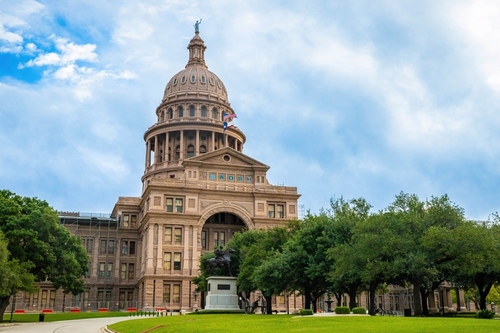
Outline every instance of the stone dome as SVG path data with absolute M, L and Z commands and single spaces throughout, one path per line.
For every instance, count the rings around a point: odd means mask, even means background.
M 188 45 L 189 53 L 189 61 L 185 68 L 173 76 L 168 82 L 164 92 L 163 100 L 168 100 L 177 95 L 189 92 L 194 92 L 207 93 L 219 97 L 222 102 L 228 102 L 227 92 L 223 82 L 213 72 L 209 71 L 204 60 L 204 52 L 206 48 L 203 41 L 197 32 Z

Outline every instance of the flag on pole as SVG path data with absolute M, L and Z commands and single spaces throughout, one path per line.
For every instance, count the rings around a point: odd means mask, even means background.
M 238 117 L 237 116 L 237 115 L 233 113 L 234 114 L 230 114 L 225 112 L 223 114 L 224 127 L 224 131 L 228 128 L 234 126 L 232 122 L 233 119 Z

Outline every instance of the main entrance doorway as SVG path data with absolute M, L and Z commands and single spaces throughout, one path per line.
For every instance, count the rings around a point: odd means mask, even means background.
M 211 251 L 220 246 L 225 247 L 234 234 L 235 233 L 245 229 L 245 223 L 237 216 L 231 213 L 220 212 L 222 213 L 217 213 L 209 217 L 206 221 L 202 229 L 201 236 L 201 244 L 202 252 Z

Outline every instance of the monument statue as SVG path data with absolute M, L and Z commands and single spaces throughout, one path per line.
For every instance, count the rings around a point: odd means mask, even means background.
M 214 254 L 215 254 L 215 258 L 210 258 L 212 259 L 207 260 L 207 262 L 209 266 L 209 270 L 213 275 L 216 267 L 227 267 L 229 276 L 232 276 L 230 267 L 231 257 L 231 253 L 234 253 L 234 250 L 229 247 L 224 251 L 222 246 L 220 247 L 215 249 Z
M 199 26 L 201 23 L 202 19 L 198 20 L 200 21 L 196 21 L 196 23 L 194 25 L 195 29 L 195 33 L 199 33 Z

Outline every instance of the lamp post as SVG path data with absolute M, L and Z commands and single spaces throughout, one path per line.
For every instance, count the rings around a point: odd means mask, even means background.
M 440 286 L 441 296 L 441 302 L 442 314 L 443 318 L 445 314 L 444 305 L 444 294 L 445 288 L 444 286 Z

